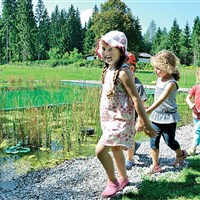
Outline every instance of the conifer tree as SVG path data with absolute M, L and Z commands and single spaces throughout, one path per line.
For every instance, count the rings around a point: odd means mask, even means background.
M 181 29 L 180 29 L 176 19 L 174 19 L 173 24 L 169 33 L 168 41 L 169 45 L 169 50 L 170 50 L 178 57 L 179 57 L 180 49 L 180 39 Z
M 36 7 L 35 17 L 37 25 L 37 44 L 36 42 L 37 48 L 37 59 L 39 60 L 43 59 L 47 59 L 48 58 L 47 53 L 49 51 L 50 47 L 49 41 L 50 27 L 50 19 L 48 15 L 47 9 L 46 9 L 42 0 L 38 0 Z
M 14 56 L 16 48 L 15 47 L 17 42 L 16 39 L 17 32 L 16 25 L 16 15 L 17 15 L 16 11 L 17 5 L 17 1 L 15 0 L 3 0 L 2 3 L 3 7 L 2 12 L 2 17 L 1 22 L 2 20 L 1 37 L 1 44 L 2 42 L 1 49 L 2 50 L 1 59 L 2 59 L 4 63 L 9 63 L 10 60 L 14 60 Z
M 193 57 L 193 61 L 194 65 L 200 67 L 200 19 L 198 15 L 194 20 L 194 25 L 192 31 L 192 43 Z
M 168 35 L 167 32 L 166 28 L 162 28 L 164 29 L 162 31 L 160 27 L 158 27 L 158 29 L 153 39 L 152 44 L 151 54 L 154 55 L 160 51 L 164 49 L 168 49 L 167 40 Z
M 78 49 L 79 52 L 82 52 L 83 46 L 83 31 L 81 23 L 80 14 L 79 10 L 77 8 L 76 11 L 74 7 L 72 4 L 68 10 L 67 17 L 67 23 L 66 32 L 68 40 L 68 52 L 73 51 L 75 47 L 77 49 Z
M 96 43 L 95 40 L 95 36 L 94 32 L 91 28 L 94 22 L 93 23 L 94 17 L 98 12 L 98 9 L 96 5 L 94 6 L 96 7 L 94 7 L 92 16 L 90 17 L 88 23 L 86 25 L 86 30 L 84 39 L 83 52 L 85 55 L 89 54 L 93 54 L 94 52 L 95 47 Z
M 62 9 L 60 13 L 59 23 L 60 27 L 60 31 L 59 46 L 59 51 L 61 56 L 62 56 L 68 51 L 69 41 L 67 31 L 68 22 L 67 15 L 67 11 L 64 9 Z
M 56 5 L 54 10 L 51 15 L 50 33 L 50 48 L 58 48 L 59 46 L 60 30 L 60 12 L 58 6 L 59 5 Z
M 32 2 L 31 0 L 20 0 L 18 1 L 17 10 L 17 19 L 18 41 L 17 45 L 18 53 L 18 60 L 23 61 L 31 60 L 35 60 L 36 58 L 36 45 L 37 29 L 33 11 L 33 7 Z
M 179 55 L 181 63 L 182 64 L 184 64 L 188 66 L 191 64 L 192 60 L 192 56 L 191 41 L 191 35 L 190 31 L 189 24 L 187 23 L 182 33 L 181 34 L 181 42 L 180 57 Z
M 130 49 L 136 53 L 134 54 L 140 53 L 138 52 L 143 52 L 145 48 L 144 40 L 142 34 L 142 28 L 139 21 L 139 20 L 138 16 L 137 18 L 133 20 L 133 25 L 132 34 L 130 33 L 129 37 L 130 42 L 133 42 L 130 45 Z M 131 37 L 132 39 L 131 41 L 130 39 Z

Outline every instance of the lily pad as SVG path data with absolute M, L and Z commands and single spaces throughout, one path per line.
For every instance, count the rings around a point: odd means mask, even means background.
M 21 143 L 19 143 L 15 146 L 12 146 L 5 150 L 6 153 L 9 154 L 16 154 L 23 153 L 21 154 L 28 153 L 30 152 L 30 148 L 27 148 L 21 147 Z

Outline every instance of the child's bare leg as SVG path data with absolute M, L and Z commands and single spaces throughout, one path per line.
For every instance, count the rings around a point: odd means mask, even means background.
M 153 165 L 153 167 L 157 167 L 159 164 L 158 158 L 159 156 L 159 149 L 151 149 L 151 154 Z
M 132 149 L 128 149 L 127 154 L 127 160 L 132 161 L 134 154 L 134 149 L 130 148 Z
M 114 156 L 116 165 L 118 170 L 119 175 L 121 179 L 125 179 L 127 176 L 125 164 L 125 160 L 123 150 L 122 151 L 121 147 L 112 147 L 112 151 Z
M 114 166 L 112 158 L 108 152 L 109 152 L 110 147 L 105 146 L 100 144 L 97 144 L 96 149 L 96 155 L 98 159 L 99 159 L 103 166 L 107 174 L 108 178 L 108 180 L 114 182 L 116 180 Z
M 183 152 L 180 147 L 179 149 L 175 150 L 177 157 L 182 157 L 183 156 Z
M 133 148 L 129 148 L 127 152 L 127 156 L 126 159 L 130 161 L 132 161 L 134 154 L 136 143 L 137 142 L 133 141 Z

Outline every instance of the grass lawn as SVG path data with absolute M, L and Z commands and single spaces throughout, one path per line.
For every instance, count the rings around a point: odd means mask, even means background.
M 200 156 L 193 156 L 195 157 L 188 158 L 189 162 L 190 163 L 188 168 L 183 169 L 178 175 L 170 174 L 172 175 L 164 176 L 157 179 L 159 180 L 155 180 L 155 178 L 148 177 L 144 177 L 144 179 L 138 191 L 134 191 L 127 194 L 124 194 L 122 198 L 115 198 L 113 199 L 133 200 L 131 199 L 138 200 L 165 200 L 169 199 L 174 200 L 199 200 L 200 198 L 200 170 L 199 172 L 200 166 Z
M 4 65 L 0 67 L 2 71 L 0 72 L 1 76 L 1 82 L 13 82 L 33 80 L 46 80 L 50 81 L 69 80 L 100 80 L 101 76 L 102 68 L 96 68 L 94 67 L 90 68 L 70 66 L 65 66 L 52 68 L 48 67 L 34 67 L 18 66 Z M 195 76 L 196 72 L 196 69 L 189 69 L 181 68 L 180 71 L 181 74 L 181 78 L 179 82 L 179 87 L 185 88 L 189 88 L 195 84 L 196 80 Z M 156 80 L 157 76 L 154 72 L 136 71 L 135 75 L 139 78 L 144 85 L 153 85 Z

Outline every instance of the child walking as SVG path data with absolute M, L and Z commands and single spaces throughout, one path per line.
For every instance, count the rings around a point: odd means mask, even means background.
M 184 161 L 187 156 L 187 152 L 185 150 L 181 150 L 179 143 L 175 139 L 176 126 L 178 121 L 180 120 L 179 114 L 177 110 L 176 98 L 176 94 L 178 89 L 177 81 L 179 80 L 180 76 L 179 72 L 176 66 L 178 60 L 176 56 L 171 52 L 166 50 L 163 50 L 159 52 L 150 60 L 158 77 L 156 83 L 156 87 L 155 92 L 154 101 L 152 105 L 146 109 L 147 114 L 148 113 L 152 112 L 149 119 L 152 121 L 152 125 L 158 135 L 155 137 L 150 139 L 151 155 L 153 163 L 149 170 L 149 174 L 158 173 L 156 172 L 161 172 L 161 167 L 159 163 L 159 147 L 161 135 L 163 137 L 165 142 L 171 149 L 175 151 L 176 155 L 176 158 L 173 164 L 175 167 L 183 165 Z
M 102 87 L 100 107 L 100 115 L 102 135 L 96 147 L 96 154 L 104 168 L 107 175 L 108 181 L 105 189 L 101 194 L 103 198 L 111 197 L 130 183 L 129 182 L 126 171 L 124 153 L 123 155 L 123 150 L 130 148 L 132 148 L 133 144 L 134 129 L 139 131 L 144 129 L 147 135 L 151 137 L 155 136 L 155 132 L 151 126 L 136 89 L 132 72 L 127 64 L 123 64 L 127 55 L 127 39 L 124 33 L 119 31 L 111 31 L 101 37 L 97 44 L 96 52 L 99 57 L 104 60 L 105 64 L 102 74 Z M 116 178 L 113 160 L 109 152 L 110 148 L 114 156 L 115 163 L 118 171 L 119 178 Z M 139 116 L 139 118 L 134 128 L 135 118 L 135 108 Z
M 192 111 L 193 120 L 194 126 L 194 134 L 191 146 L 190 147 L 187 151 L 190 156 L 195 154 L 196 152 L 197 146 L 200 145 L 200 70 L 198 69 L 197 68 L 196 76 L 198 84 L 192 87 L 188 92 L 188 94 L 186 98 L 186 101 L 188 105 Z
M 134 55 L 129 52 L 128 53 L 128 59 L 126 60 L 126 64 L 128 64 L 133 73 L 133 75 L 135 79 L 135 85 L 142 102 L 143 106 L 145 102 L 147 100 L 147 96 L 143 85 L 140 80 L 136 77 L 135 78 L 134 74 L 136 70 L 136 59 L 135 55 Z M 138 142 L 135 142 L 133 139 L 133 148 L 129 148 L 127 152 L 126 161 L 126 169 L 129 170 L 134 166 L 133 157 L 140 146 L 142 144 Z M 137 119 L 137 113 L 135 113 L 135 122 Z

